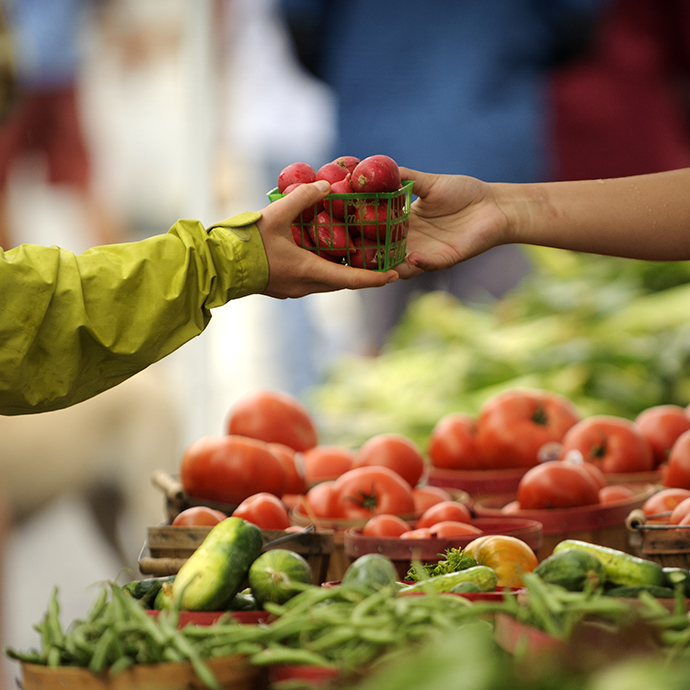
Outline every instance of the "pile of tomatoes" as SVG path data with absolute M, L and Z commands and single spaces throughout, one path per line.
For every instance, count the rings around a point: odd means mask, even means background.
M 476 416 L 465 413 L 451 413 L 440 420 L 432 431 L 428 448 L 429 461 L 436 468 L 460 470 L 531 468 L 547 460 L 575 458 L 595 466 L 607 475 L 660 472 L 665 486 L 690 488 L 690 409 L 675 405 L 658 405 L 642 411 L 635 420 L 611 415 L 595 415 L 582 418 L 570 400 L 554 392 L 513 387 L 486 400 Z
M 387 516 L 369 526 L 373 530 L 385 525 L 390 536 L 433 527 L 417 521 L 433 504 L 453 502 L 447 490 L 423 485 L 429 466 L 457 470 L 499 470 L 519 467 L 524 470 L 516 501 L 505 507 L 504 512 L 601 504 L 631 497 L 632 489 L 611 482 L 611 476 L 658 471 L 665 486 L 690 490 L 690 417 L 686 409 L 672 404 L 645 409 L 634 421 L 604 414 L 582 418 L 570 400 L 547 390 L 512 388 L 487 399 L 475 417 L 459 412 L 441 418 L 431 434 L 425 454 L 411 439 L 397 433 L 383 433 L 371 438 L 357 450 L 321 444 L 312 415 L 300 401 L 282 392 L 262 390 L 241 398 L 228 413 L 224 435 L 203 437 L 188 447 L 180 463 L 180 480 L 188 496 L 234 507 L 234 514 L 254 522 L 266 529 L 287 529 L 291 522 L 289 508 L 310 519 L 354 521 L 362 524 L 378 516 Z M 436 522 L 454 522 L 467 528 L 468 521 L 445 516 Z M 207 514 L 202 517 L 184 519 L 214 520 Z

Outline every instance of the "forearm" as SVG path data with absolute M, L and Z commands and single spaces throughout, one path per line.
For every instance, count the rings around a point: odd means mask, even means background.
M 649 260 L 690 260 L 690 169 L 616 179 L 517 185 L 507 184 L 491 185 L 497 203 L 508 218 L 510 242 L 547 246 L 571 250 Z

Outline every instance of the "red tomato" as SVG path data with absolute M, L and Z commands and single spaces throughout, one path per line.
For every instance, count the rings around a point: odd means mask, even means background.
M 258 440 L 241 436 L 207 436 L 194 442 L 185 450 L 180 467 L 180 481 L 186 493 L 195 497 L 236 505 L 253 494 L 264 491 L 280 496 L 283 492 L 285 484 L 285 471 L 281 462 L 268 448 L 267 444 Z
M 678 405 L 668 404 L 651 407 L 641 412 L 635 420 L 651 447 L 655 466 L 659 466 L 666 461 L 673 445 L 679 436 L 686 431 L 690 430 L 690 420 L 684 408 Z
M 295 398 L 284 392 L 261 390 L 247 395 L 236 402 L 230 411 L 226 421 L 227 434 L 248 436 L 269 443 L 281 443 L 297 451 L 304 451 L 317 445 L 318 437 L 315 425 L 307 408 Z
M 362 529 L 363 536 L 386 537 L 399 537 L 404 533 L 410 530 L 409 524 L 397 516 L 393 515 L 381 514 L 372 518 L 366 523 Z
M 400 539 L 428 539 L 433 538 L 431 531 L 427 528 L 417 529 L 411 530 L 400 535 Z
M 593 463 L 605 473 L 630 473 L 652 471 L 654 463 L 651 447 L 640 429 L 634 421 L 611 415 L 594 415 L 579 422 L 567 432 L 562 442 L 562 458 L 567 457 L 570 451 L 579 451 L 585 461 Z
M 386 467 L 370 466 L 350 470 L 335 480 L 333 488 L 342 516 L 348 519 L 357 519 L 368 518 L 378 514 L 392 514 L 401 516 L 412 515 L 414 511 L 414 500 L 411 487 L 407 481 L 394 471 Z
M 425 468 L 424 458 L 416 444 L 408 438 L 400 434 L 387 433 L 375 436 L 366 441 L 356 454 L 352 464 L 352 469 L 370 466 L 387 467 L 393 470 L 409 483 L 411 487 L 415 487 L 421 478 Z
M 577 459 L 571 459 L 571 457 L 562 458 L 564 462 L 572 462 L 589 473 L 601 489 L 609 485 L 605 475 L 593 462 L 585 462 L 580 452 L 578 451 L 572 451 L 577 454 Z
M 458 412 L 447 414 L 438 421 L 431 433 L 427 449 L 427 454 L 432 465 L 439 468 L 452 469 L 475 470 L 483 468 L 476 438 L 477 431 L 475 418 L 469 414 Z
M 323 481 L 334 479 L 351 469 L 355 455 L 354 451 L 345 447 L 337 446 L 321 445 L 304 452 L 302 457 L 304 466 L 306 480 L 309 485 Z
M 241 518 L 263 529 L 270 530 L 284 530 L 291 526 L 290 519 L 287 511 L 281 500 L 274 495 L 266 492 L 262 492 L 245 499 L 233 512 L 233 517 Z
M 484 468 L 532 467 L 539 462 L 538 452 L 544 444 L 561 441 L 566 431 L 579 421 L 580 417 L 573 403 L 563 396 L 552 392 L 522 388 L 514 388 L 499 394 L 486 401 L 480 410 L 477 423 L 477 441 Z
M 413 489 L 413 495 L 415 507 L 414 511 L 416 515 L 420 515 L 433 505 L 445 501 L 452 500 L 451 493 L 440 487 L 428 486 L 418 487 Z
M 609 485 L 599 489 L 599 501 L 603 504 L 611 503 L 628 499 L 635 495 L 633 490 L 623 485 Z
M 599 500 L 598 494 L 599 486 L 588 472 L 577 464 L 559 461 L 548 461 L 529 469 L 522 478 L 518 486 L 518 501 L 522 510 L 527 510 L 572 507 L 597 504 Z
M 681 522 L 685 517 L 686 515 L 690 514 L 690 497 L 680 502 L 676 506 L 672 511 L 667 524 L 674 525 L 681 524 Z
M 642 507 L 643 512 L 648 516 L 658 515 L 665 513 L 669 513 L 683 500 L 690 497 L 690 490 L 681 488 L 669 488 L 658 491 L 646 500 Z
M 181 511 L 172 521 L 172 526 L 214 526 L 223 520 L 228 516 L 220 511 L 212 509 L 206 506 L 194 506 Z
M 456 501 L 445 501 L 434 505 L 424 512 L 417 522 L 417 528 L 430 527 L 437 523 L 450 520 L 454 521 L 467 523 L 471 522 L 472 516 L 466 505 Z
M 286 478 L 284 494 L 302 494 L 306 492 L 307 488 L 305 477 L 302 454 L 283 444 L 275 443 L 269 443 L 268 448 L 281 462 L 285 471 Z
M 690 489 L 690 431 L 682 433 L 674 444 L 670 451 L 667 465 L 662 468 L 662 484 L 667 487 Z
M 334 480 L 328 480 L 317 484 L 310 488 L 302 500 L 302 512 L 311 517 L 320 518 L 329 518 L 336 519 L 342 517 L 341 511 L 337 501 L 337 497 L 333 490 L 334 484 Z
M 456 536 L 477 535 L 483 534 L 482 530 L 473 525 L 462 522 L 448 520 L 439 522 L 428 528 L 431 533 L 433 538 L 444 538 Z

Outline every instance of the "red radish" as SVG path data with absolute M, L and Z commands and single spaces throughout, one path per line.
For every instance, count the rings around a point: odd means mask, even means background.
M 386 202 L 377 203 L 367 203 L 358 205 L 355 209 L 355 219 L 363 224 L 359 227 L 361 234 L 370 239 L 377 240 L 381 242 L 385 242 L 386 236 L 386 227 L 388 211 Z
M 311 238 L 311 235 L 309 229 L 311 225 L 300 226 L 299 224 L 293 224 L 291 227 L 293 238 L 297 245 L 303 247 L 313 247 L 315 246 Z
M 295 220 L 296 222 L 300 221 L 305 222 L 311 221 L 316 214 L 323 210 L 324 206 L 323 200 L 320 200 L 315 204 L 303 210 L 301 214 Z M 292 184 L 285 188 L 282 194 L 289 194 L 295 189 L 305 183 L 302 182 L 298 182 Z
M 355 248 L 349 257 L 350 265 L 358 268 L 379 269 L 379 258 L 384 250 L 377 241 L 369 239 L 365 237 L 360 237 L 351 239 L 351 243 Z
M 364 159 L 356 166 L 352 173 L 352 184 L 354 192 L 392 192 L 400 189 L 402 183 L 398 165 L 392 158 L 379 154 Z
M 347 209 L 346 206 L 346 200 L 342 199 L 330 199 L 331 208 L 331 212 L 334 218 L 345 219 L 346 215 L 352 215 L 354 212 L 354 202 L 347 202 Z M 349 174 L 347 177 L 331 185 L 331 194 L 352 194 L 353 192 L 350 182 Z
M 278 176 L 278 192 L 283 193 L 286 188 L 292 184 L 297 183 L 310 183 L 316 181 L 316 172 L 309 164 L 301 162 L 295 162 L 285 167 Z
M 359 158 L 352 156 L 342 156 L 337 158 L 332 162 L 340 166 L 345 168 L 351 174 L 355 167 L 359 164 L 360 160 Z
M 334 257 L 342 257 L 346 256 L 353 251 L 353 243 L 346 229 L 344 224 L 333 219 L 327 211 L 320 212 L 316 219 L 316 226 L 312 225 L 309 226 L 309 232 L 315 246 L 319 248 L 321 251 Z
M 320 167 L 316 174 L 316 180 L 325 180 L 332 184 L 346 178 L 349 174 L 346 168 L 335 163 L 327 163 Z

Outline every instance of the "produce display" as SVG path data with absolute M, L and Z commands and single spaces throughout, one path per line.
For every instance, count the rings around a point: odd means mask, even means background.
M 487 678 L 472 687 L 497 688 L 492 678 L 518 677 L 530 661 L 529 683 L 534 683 L 547 668 L 551 685 L 525 685 L 521 687 L 561 687 L 567 677 L 569 688 L 592 688 L 602 672 L 612 673 L 620 662 L 618 649 L 642 657 L 659 670 L 653 687 L 672 690 L 677 669 L 687 672 L 690 655 L 690 623 L 687 606 L 689 571 L 663 568 L 624 553 L 572 539 L 536 567 L 523 571 L 518 588 L 505 588 L 495 600 L 476 598 L 497 589 L 502 556 L 525 558 L 515 543 L 490 548 L 495 567 L 481 563 L 481 548 L 448 551 L 444 560 L 431 569 L 417 564 L 411 569 L 411 582 L 397 582 L 392 564 L 383 556 L 372 554 L 354 562 L 339 585 L 320 588 L 294 577 L 290 592 L 279 602 L 267 599 L 262 603 L 270 617 L 262 624 L 244 624 L 226 614 L 210 624 L 181 623 L 180 597 L 173 597 L 170 608 L 153 617 L 144 607 L 145 583 L 122 588 L 114 583 L 102 588 L 85 617 L 64 627 L 59 617 L 58 592 L 54 590 L 43 620 L 35 625 L 40 634 L 40 648 L 23 652 L 8 647 L 7 654 L 25 665 L 53 668 L 76 667 L 113 677 L 136 665 L 190 661 L 201 683 L 214 690 L 222 688 L 212 668 L 213 659 L 232 658 L 261 669 L 310 667 L 332 673 L 340 686 L 365 689 L 375 678 L 395 689 L 425 687 L 413 674 L 399 679 L 394 672 L 419 654 L 439 654 L 441 639 L 466 639 L 475 652 L 479 644 L 485 651 L 474 658 L 475 670 Z M 267 552 L 253 561 L 258 571 L 269 572 L 261 560 L 273 553 L 271 566 L 286 562 L 285 572 L 297 573 L 296 562 L 286 552 Z M 445 668 L 458 670 L 463 664 L 459 647 Z M 596 652 L 597 644 L 606 646 L 606 659 Z
M 402 181 L 397 163 L 389 156 L 377 154 L 360 160 L 352 156 L 343 156 L 323 165 L 317 171 L 307 163 L 295 162 L 285 167 L 279 174 L 276 188 L 268 193 L 271 202 L 290 193 L 300 185 L 318 180 L 327 180 L 331 185 L 330 194 L 322 201 L 301 213 L 294 221 L 291 231 L 296 244 L 330 261 L 373 270 L 386 270 L 404 261 L 412 183 Z

